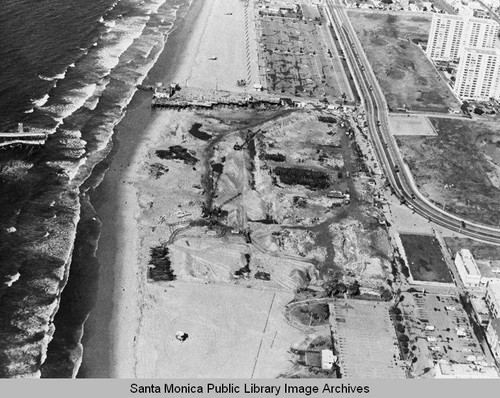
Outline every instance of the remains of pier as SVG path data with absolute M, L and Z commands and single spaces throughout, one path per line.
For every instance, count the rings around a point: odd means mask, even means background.
M 46 141 L 47 137 L 47 133 L 38 131 L 30 131 L 32 130 L 25 131 L 23 124 L 19 122 L 17 132 L 0 132 L 0 148 L 4 148 L 9 146 L 20 145 L 44 145 Z
M 273 109 L 284 107 L 286 108 L 303 107 L 307 105 L 324 107 L 325 103 L 321 104 L 317 100 L 291 97 L 287 97 L 279 98 L 260 93 L 239 93 L 217 90 L 206 90 L 190 88 L 183 88 L 182 90 L 172 93 L 172 95 L 166 95 L 162 92 L 155 90 L 152 100 L 152 108 L 202 108 L 206 109 L 218 107 L 243 107 Z

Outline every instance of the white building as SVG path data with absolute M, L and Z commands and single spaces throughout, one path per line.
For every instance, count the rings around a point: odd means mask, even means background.
M 451 61 L 455 61 L 461 58 L 466 48 L 483 49 L 494 49 L 498 43 L 498 36 L 499 26 L 497 22 L 491 19 L 475 17 L 471 9 L 469 14 L 465 13 L 458 15 L 441 14 L 435 13 L 433 15 L 427 48 L 427 53 L 431 59 L 436 60 Z
M 434 60 L 453 61 L 457 60 L 460 57 L 459 52 L 462 46 L 462 39 L 465 22 L 463 16 L 443 14 L 434 14 L 433 17 L 426 51 L 429 57 Z
M 483 11 L 469 7 L 461 7 L 458 15 L 434 14 L 433 18 L 426 52 L 430 58 L 436 61 L 459 61 L 454 89 L 457 94 L 463 99 L 480 100 L 488 100 L 492 98 L 500 98 L 500 42 L 498 37 L 500 26 Z
M 500 318 L 500 283 L 488 283 L 485 297 L 485 301 L 492 318 Z
M 470 251 L 466 249 L 462 249 L 456 253 L 455 260 L 455 264 L 457 268 L 458 272 L 463 283 L 467 286 L 477 286 L 480 284 L 481 276 L 479 269 Z
M 463 45 L 464 47 L 481 49 L 494 49 L 498 41 L 498 36 L 499 26 L 497 22 L 491 19 L 479 18 L 470 18 L 465 26 L 465 32 Z
M 500 70 L 500 53 L 495 50 L 490 50 L 466 48 L 462 53 L 457 72 L 454 88 L 455 92 L 463 99 L 483 100 L 486 101 L 493 97 L 498 97 Z
M 337 357 L 332 353 L 334 352 L 328 349 L 324 349 L 322 350 L 321 351 L 321 361 L 322 369 L 325 370 L 331 370 L 336 362 L 337 361 Z

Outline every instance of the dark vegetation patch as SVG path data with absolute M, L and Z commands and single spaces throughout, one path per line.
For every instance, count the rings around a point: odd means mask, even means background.
M 428 281 L 448 283 L 452 283 L 450 272 L 445 262 L 438 242 L 433 236 L 425 235 L 412 235 L 400 234 L 401 238 L 408 262 L 411 274 L 416 281 Z
M 168 168 L 160 163 L 155 163 L 150 166 L 150 174 L 156 179 L 167 173 L 169 170 Z
M 303 325 L 310 326 L 317 326 L 327 324 L 330 316 L 329 307 L 327 303 L 316 303 L 314 304 L 308 304 L 295 307 L 291 310 L 290 315 L 297 321 Z
M 251 271 L 250 268 L 250 259 L 251 257 L 249 253 L 246 253 L 245 255 L 246 265 L 243 267 L 234 272 L 234 276 L 237 277 L 239 277 L 244 276 L 244 277 L 248 276 Z
M 319 116 L 318 119 L 320 122 L 329 123 L 336 123 L 337 121 L 337 119 L 335 117 L 331 116 Z
M 302 185 L 314 190 L 327 189 L 330 185 L 329 177 L 327 173 L 320 171 L 298 168 L 293 168 L 277 167 L 272 171 L 279 176 L 281 183 L 289 185 Z
M 194 156 L 197 152 L 190 150 L 178 145 L 173 145 L 175 146 L 170 146 L 168 150 L 157 150 L 156 153 L 157 156 L 162 159 L 173 160 L 178 159 L 183 160 L 185 164 L 195 165 L 199 160 Z
M 294 196 L 293 199 L 293 204 L 298 208 L 306 208 L 308 203 L 306 198 L 298 196 Z
M 223 169 L 224 167 L 222 163 L 214 163 L 213 165 L 212 163 L 212 168 L 215 173 L 223 174 Z
M 286 160 L 286 156 L 282 154 L 278 153 L 265 153 L 261 155 L 261 159 L 277 162 L 285 162 Z
M 154 281 L 172 281 L 176 279 L 176 276 L 173 271 L 171 267 L 171 262 L 169 258 L 169 251 L 167 247 L 163 245 L 159 245 L 151 248 L 150 251 L 150 258 L 148 272 L 148 278 Z
M 255 279 L 265 280 L 266 281 L 270 281 L 271 279 L 271 277 L 269 273 L 261 271 L 259 271 L 254 275 Z
M 202 126 L 202 124 L 198 123 L 194 123 L 188 132 L 192 135 L 197 138 L 206 141 L 213 137 L 209 134 L 205 132 L 200 130 L 200 129 Z

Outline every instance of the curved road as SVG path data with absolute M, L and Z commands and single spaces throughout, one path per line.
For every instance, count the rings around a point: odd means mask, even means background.
M 333 0 L 326 0 L 326 8 L 327 14 L 340 42 L 366 110 L 366 115 L 373 144 L 380 166 L 388 180 L 396 195 L 417 213 L 435 223 L 473 239 L 493 244 L 500 245 L 500 229 L 464 220 L 437 207 L 421 194 L 408 167 L 404 162 L 396 143 L 389 131 L 387 106 L 384 96 L 356 34 L 343 8 L 335 4 Z

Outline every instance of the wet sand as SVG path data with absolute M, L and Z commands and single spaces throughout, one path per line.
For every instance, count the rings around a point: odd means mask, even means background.
M 256 349 L 265 337 L 266 329 L 256 321 L 251 326 L 259 325 L 255 331 L 254 343 L 234 351 L 244 331 L 250 330 L 237 322 L 219 324 L 218 319 L 234 320 L 233 308 L 220 305 L 220 313 L 213 311 L 209 313 L 203 305 L 234 302 L 234 296 L 242 295 L 242 303 L 252 302 L 251 297 L 246 300 L 243 293 L 249 289 L 235 289 L 231 286 L 207 288 L 199 302 L 192 300 L 200 286 L 187 284 L 169 294 L 165 285 L 147 283 L 147 265 L 150 247 L 158 242 L 160 228 L 143 227 L 145 205 L 150 212 L 159 212 L 156 217 L 173 212 L 173 207 L 188 207 L 193 198 L 187 186 L 200 176 L 202 166 L 183 168 L 182 164 L 171 164 L 168 179 L 154 183 L 151 197 L 145 197 L 143 182 L 149 176 L 144 171 L 155 148 L 162 144 L 171 144 L 183 136 L 176 136 L 180 121 L 182 132 L 194 121 L 195 113 L 153 110 L 150 106 L 151 92 L 138 92 L 129 107 L 126 116 L 115 130 L 115 144 L 108 170 L 103 181 L 92 195 L 92 201 L 103 224 L 97 252 L 100 267 L 96 306 L 86 325 L 84 337 L 84 358 L 80 377 L 102 377 L 123 378 L 146 377 L 179 377 L 170 366 L 180 359 L 174 355 L 165 355 L 165 347 L 172 347 L 171 330 L 188 309 L 196 318 L 205 314 L 207 327 L 196 328 L 197 323 L 190 323 L 199 340 L 193 339 L 193 351 L 185 371 L 193 377 L 225 377 L 278 376 L 280 369 L 275 362 L 288 366 L 288 346 L 293 328 L 285 333 L 286 324 L 281 318 L 281 307 L 293 297 L 290 292 L 282 293 L 271 318 L 276 318 L 282 332 L 272 347 L 280 351 L 266 354 Z M 161 81 L 166 84 L 173 82 L 208 89 L 215 86 L 233 91 L 247 91 L 258 80 L 256 51 L 244 50 L 246 41 L 255 34 L 253 19 L 253 3 L 235 2 L 228 3 L 224 0 L 200 0 L 195 2 L 179 29 L 171 36 L 161 57 L 144 83 L 148 85 Z M 216 336 L 225 336 L 222 341 L 233 338 L 233 344 L 204 352 L 201 348 L 210 330 Z M 259 321 L 269 310 L 267 302 L 253 309 Z M 227 366 L 210 371 L 210 362 L 225 359 Z M 169 182 L 182 187 L 176 204 Z M 242 88 L 238 87 L 237 80 L 246 76 L 250 86 Z M 242 360 L 248 362 L 243 373 L 238 367 Z M 151 360 L 163 351 L 152 368 Z M 249 313 L 243 306 L 235 312 Z M 217 54 L 217 60 L 211 59 L 210 54 Z M 188 308 L 182 308 L 181 303 L 188 303 Z M 212 345 L 220 343 L 218 338 Z
M 103 225 L 97 251 L 99 263 L 99 277 L 96 304 L 86 323 L 82 342 L 84 347 L 83 360 L 78 377 L 96 378 L 101 377 L 134 377 L 130 355 L 119 355 L 118 348 L 132 352 L 134 343 L 133 330 L 120 328 L 120 308 L 131 311 L 137 311 L 134 301 L 135 295 L 125 290 L 123 280 L 137 274 L 132 270 L 123 268 L 124 260 L 128 255 L 137 258 L 135 245 L 137 241 L 133 228 L 124 228 L 133 221 L 135 192 L 125 182 L 133 171 L 131 167 L 132 161 L 147 133 L 146 128 L 154 116 L 150 106 L 151 93 L 138 91 L 129 105 L 126 115 L 116 128 L 113 140 L 113 150 L 105 161 L 110 165 L 102 182 L 91 195 L 91 201 Z M 169 83 L 183 61 L 182 54 L 195 26 L 199 13 L 203 6 L 203 0 L 194 0 L 184 19 L 176 21 L 177 26 L 168 39 L 164 50 L 144 82 L 148 84 L 160 81 Z M 126 230 L 127 234 L 120 233 Z

